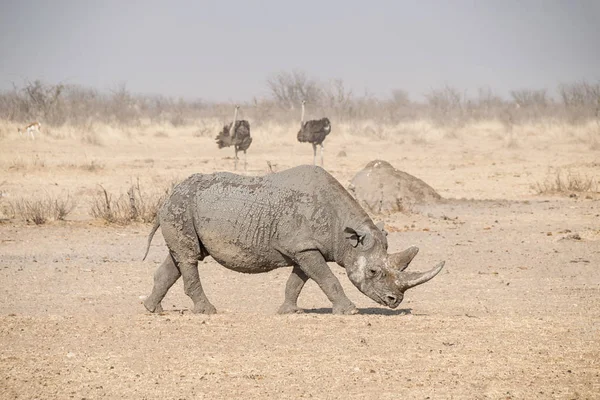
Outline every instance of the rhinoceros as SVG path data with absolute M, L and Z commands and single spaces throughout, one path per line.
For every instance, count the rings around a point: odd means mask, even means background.
M 303 312 L 296 304 L 300 293 L 308 278 L 316 282 L 331 302 L 333 314 L 354 314 L 359 311 L 346 295 L 340 283 L 326 262 L 334 262 L 344 268 L 350 281 L 363 293 L 378 303 L 393 309 L 401 303 L 405 291 L 430 280 L 442 270 L 444 261 L 425 273 L 404 271 L 418 252 L 418 248 L 413 246 L 401 252 L 389 254 L 386 235 L 381 226 L 377 226 L 355 200 L 334 177 L 320 167 L 304 165 L 259 177 L 242 176 L 226 172 L 192 175 L 177 185 L 160 209 L 149 236 L 144 260 L 148 253 L 152 239 L 159 226 L 170 253 L 155 273 L 152 292 L 143 303 L 149 312 L 162 312 L 161 302 L 171 286 L 182 276 L 185 292 L 193 301 L 193 312 L 211 314 L 217 312 L 204 293 L 198 273 L 198 261 L 210 256 L 226 268 L 243 273 L 260 273 L 291 266 L 292 271 L 286 285 L 284 302 L 277 311 L 282 314 Z

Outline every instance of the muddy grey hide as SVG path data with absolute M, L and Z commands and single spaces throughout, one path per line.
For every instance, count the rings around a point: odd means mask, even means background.
M 331 301 L 334 314 L 356 314 L 358 310 L 345 294 L 340 283 L 326 262 L 334 262 L 344 268 L 351 282 L 364 294 L 378 303 L 395 309 L 401 302 L 405 291 L 430 280 L 442 270 L 444 261 L 427 272 L 410 272 L 404 271 L 418 252 L 418 247 L 411 247 L 398 253 L 388 254 L 386 233 L 378 227 L 339 182 L 322 168 L 313 166 L 301 166 L 260 177 L 248 177 L 225 172 L 210 174 L 194 174 L 176 186 L 159 211 L 155 224 L 149 236 L 145 259 L 155 232 L 160 227 L 170 253 L 155 273 L 153 290 L 143 303 L 150 312 L 162 312 L 161 301 L 171 286 L 182 276 L 185 293 L 193 300 L 193 312 L 210 314 L 217 312 L 204 293 L 198 273 L 198 261 L 210 256 L 226 268 L 243 273 L 262 273 L 278 268 L 291 266 L 292 270 L 285 289 L 285 297 L 278 313 L 294 313 L 303 311 L 296 305 L 299 295 L 308 278 L 314 280 Z

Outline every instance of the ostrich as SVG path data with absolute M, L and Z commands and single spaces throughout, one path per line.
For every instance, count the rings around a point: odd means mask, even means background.
M 331 125 L 328 118 L 323 118 L 319 120 L 311 120 L 304 122 L 305 106 L 306 101 L 302 100 L 301 127 L 297 135 L 298 142 L 308 142 L 312 144 L 313 150 L 313 165 L 316 165 L 316 150 L 318 144 L 321 148 L 321 166 L 323 166 L 323 151 L 324 149 L 323 142 L 331 130 Z
M 224 125 L 223 130 L 217 135 L 216 140 L 219 149 L 233 145 L 235 150 L 234 169 L 237 169 L 238 155 L 238 151 L 244 151 L 244 169 L 246 172 L 247 165 L 246 152 L 252 142 L 252 138 L 250 135 L 250 126 L 247 120 L 237 120 L 237 115 L 239 107 L 237 104 L 235 107 L 233 122 L 228 125 Z M 232 127 L 235 127 L 233 134 L 230 134 Z

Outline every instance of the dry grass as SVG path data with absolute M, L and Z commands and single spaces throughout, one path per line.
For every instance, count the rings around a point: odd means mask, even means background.
M 8 169 L 11 170 L 18 171 L 33 170 L 42 168 L 46 168 L 47 164 L 45 159 L 37 154 L 31 158 L 31 160 L 27 160 L 22 157 L 18 157 L 9 162 Z
M 109 223 L 114 223 L 123 225 L 135 222 L 153 222 L 160 207 L 172 189 L 172 185 L 161 192 L 150 193 L 142 189 L 138 178 L 136 183 L 130 186 L 126 194 L 121 194 L 117 198 L 107 191 L 104 187 L 100 186 L 101 190 L 93 199 L 89 214 L 96 219 L 101 219 Z
M 59 167 L 90 172 L 97 172 L 102 170 L 106 167 L 104 164 L 96 160 L 91 160 L 85 162 L 81 164 L 73 163 L 67 163 L 59 164 Z
M 28 199 L 22 198 L 10 203 L 13 217 L 18 217 L 27 222 L 33 223 L 37 225 L 41 225 L 51 220 L 64 220 L 72 212 L 76 205 L 74 199 L 68 194 L 65 196 L 55 196 L 48 195 L 42 198 L 34 199 Z
M 559 169 L 554 176 L 548 178 L 542 182 L 537 182 L 534 188 L 538 194 L 566 194 L 575 193 L 598 192 L 599 186 L 597 179 L 593 178 L 594 177 L 583 176 L 569 172 L 564 174 Z
M 539 140 L 544 141 L 581 143 L 593 150 L 600 146 L 600 129 L 595 121 L 576 124 L 569 124 L 559 119 L 548 118 L 512 124 L 507 128 L 506 123 L 500 119 L 473 120 L 460 124 L 442 125 L 426 118 L 394 122 L 372 118 L 348 120 L 336 120 L 332 118 L 332 135 L 360 144 L 374 141 L 389 141 L 399 144 L 425 145 L 445 140 L 467 141 L 474 137 L 490 137 L 502 142 L 503 147 L 514 149 L 528 146 L 529 142 Z M 68 125 L 52 128 L 52 135 L 42 136 L 40 143 L 45 140 L 78 140 L 87 145 L 107 148 L 124 140 L 137 140 L 144 138 L 178 139 L 183 137 L 214 138 L 225 124 L 231 121 L 229 116 L 214 116 L 194 119 L 186 119 L 185 125 L 174 126 L 169 123 L 156 122 L 149 119 L 141 119 L 136 126 L 120 126 L 97 122 L 84 127 Z M 258 120 L 249 115 L 244 117 L 250 122 L 252 136 L 256 143 L 281 143 L 294 141 L 300 122 L 289 120 L 262 119 Z M 16 170 L 44 166 L 45 159 L 25 160 L 18 158 L 8 167 Z M 7 139 L 23 140 L 18 137 L 14 123 L 0 120 L 0 129 L 14 133 L 5 135 Z M 314 118 L 326 116 L 326 112 L 315 112 Z

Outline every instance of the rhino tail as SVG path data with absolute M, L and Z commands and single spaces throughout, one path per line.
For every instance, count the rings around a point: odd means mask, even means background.
M 149 252 L 150 247 L 153 237 L 155 234 L 160 225 L 160 221 L 157 215 L 155 219 L 154 225 L 149 235 L 147 243 L 147 247 L 144 256 L 142 260 L 143 261 L 145 260 Z

